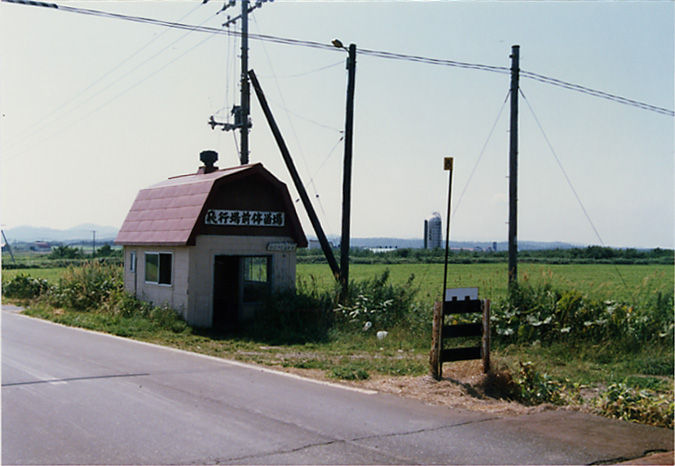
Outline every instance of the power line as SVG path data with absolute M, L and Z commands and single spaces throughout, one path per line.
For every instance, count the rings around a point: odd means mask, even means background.
M 344 60 L 340 60 L 340 61 L 332 64 L 316 68 L 303 72 L 293 74 L 278 76 L 274 76 L 278 79 L 284 79 L 301 77 L 312 74 L 332 68 L 340 65 L 344 65 Z M 261 77 L 268 77 L 263 75 L 258 76 Z
M 212 27 L 188 25 L 181 23 L 94 10 L 59 5 L 52 3 L 37 2 L 28 0 L 2 0 L 2 2 L 44 7 L 81 14 L 118 19 L 161 26 L 215 34 L 236 35 L 241 35 L 241 32 L 217 29 Z M 675 116 L 675 111 L 602 91 L 571 83 L 536 73 L 520 70 L 521 76 L 526 78 L 604 99 L 669 116 Z M 477 70 L 506 74 L 510 73 L 510 69 L 506 67 L 456 61 L 367 49 L 360 49 L 357 53 L 382 58 Z M 331 44 L 259 34 L 248 34 L 249 39 L 259 40 L 288 45 L 295 45 L 319 49 L 328 50 L 335 52 L 339 50 Z
M 92 82 L 87 86 L 68 99 L 32 125 L 32 130 L 28 128 L 21 132 L 25 134 L 18 137 L 25 139 L 33 135 L 37 132 L 58 113 L 63 109 L 68 107 L 87 92 L 127 63 L 164 35 L 168 30 L 168 28 L 148 41 L 134 52 L 119 62 Z M 180 21 L 189 16 L 201 6 L 199 4 L 177 20 Z M 86 99 L 91 100 L 110 86 L 110 85 L 98 91 L 93 95 Z M 67 112 L 71 112 L 82 106 L 85 101 L 70 108 Z M 21 141 L 17 140 L 7 145 L 9 149 Z M 114 81 L 113 84 L 129 74 L 129 72 Z M 143 65 L 147 60 L 136 67 L 137 68 Z M 164 49 L 162 51 L 169 47 L 172 43 Z
M 554 149 L 542 126 L 531 105 L 521 89 L 519 88 L 520 93 L 527 105 L 542 134 L 545 141 L 548 146 L 551 153 L 555 159 L 568 185 L 575 197 L 580 207 L 598 239 L 603 247 L 606 247 L 605 243 L 602 238 L 598 230 L 593 222 L 580 197 L 573 185 L 569 176 L 564 168 L 560 159 Z M 625 281 L 618 268 L 615 264 L 614 267 L 624 286 L 628 286 Z
M 506 94 L 506 96 L 491 128 L 489 132 L 486 140 L 473 167 L 460 195 L 459 196 L 451 216 L 451 220 L 456 214 L 473 177 L 484 154 L 488 144 L 492 137 L 508 99 L 511 91 L 509 89 Z
M 675 116 L 675 112 L 671 110 L 630 99 L 598 90 L 560 80 L 535 73 L 521 70 L 521 76 L 529 78 L 540 82 L 557 86 L 567 89 L 610 100 L 615 102 L 658 113 L 670 116 Z
M 186 55 L 194 49 L 202 45 L 215 36 L 208 36 L 192 46 L 179 55 L 144 77 L 107 100 L 97 107 L 73 121 L 54 133 L 50 134 L 35 142 L 35 144 L 41 143 L 53 136 L 54 134 L 63 132 L 68 129 L 99 111 L 123 95 L 137 87 L 181 58 Z M 9 158 L 12 159 L 24 153 L 26 149 L 24 151 L 20 152 Z

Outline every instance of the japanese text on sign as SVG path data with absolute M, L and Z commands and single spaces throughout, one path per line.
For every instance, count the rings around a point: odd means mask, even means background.
M 285 224 L 285 212 L 244 211 L 240 210 L 222 210 L 210 209 L 206 212 L 205 223 L 208 225 L 246 226 L 261 226 L 283 227 Z

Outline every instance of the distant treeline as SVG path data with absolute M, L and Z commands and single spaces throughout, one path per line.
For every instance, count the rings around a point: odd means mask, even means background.
M 662 249 L 640 250 L 632 248 L 620 249 L 597 246 L 589 246 L 585 248 L 578 248 L 543 250 L 531 250 L 519 251 L 518 256 L 519 262 L 532 263 L 566 264 L 673 264 L 675 259 L 674 251 L 670 249 Z M 368 249 L 352 248 L 350 252 L 351 263 L 364 264 L 432 263 L 443 263 L 445 259 L 445 252 L 442 248 L 433 250 L 404 248 L 383 252 L 374 252 Z M 450 263 L 497 263 L 508 262 L 508 251 L 491 252 L 464 250 L 451 250 L 448 259 Z M 297 263 L 322 263 L 326 261 L 321 249 L 302 249 L 297 252 Z M 335 254 L 339 257 L 339 250 L 334 250 Z
M 46 254 L 18 254 L 14 261 L 11 261 L 9 254 L 3 254 L 2 269 L 9 269 L 51 268 L 60 267 L 80 266 L 91 261 L 95 261 L 104 264 L 119 265 L 123 264 L 122 249 L 112 249 L 109 245 L 105 244 L 97 249 L 94 255 L 85 253 L 83 249 L 70 246 L 59 246 L 52 248 L 50 253 Z

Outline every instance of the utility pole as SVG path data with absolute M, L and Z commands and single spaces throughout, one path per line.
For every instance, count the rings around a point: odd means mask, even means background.
M 208 123 L 213 130 L 217 126 L 221 126 L 223 131 L 240 129 L 240 163 L 244 165 L 249 163 L 249 130 L 251 126 L 250 119 L 250 84 L 248 74 L 248 15 L 254 10 L 261 7 L 264 2 L 274 0 L 257 0 L 252 7 L 249 0 L 241 0 L 241 14 L 233 18 L 228 17 L 227 21 L 222 26 L 228 27 L 237 21 L 241 19 L 241 63 L 240 86 L 240 105 L 233 106 L 231 113 L 234 117 L 234 123 L 215 121 L 213 114 L 209 119 Z M 222 9 L 218 13 L 224 11 L 228 8 L 235 5 L 235 0 L 227 0 L 224 4 Z M 205 4 L 209 0 L 204 0 Z
M 343 173 L 343 193 L 342 216 L 342 227 L 340 269 L 341 274 L 340 278 L 342 289 L 342 297 L 346 298 L 348 292 L 349 278 L 350 223 L 352 161 L 354 98 L 356 63 L 356 44 L 350 44 L 348 51 L 347 65 L 348 75 L 346 106 L 345 129 L 345 139 Z M 342 45 L 338 39 L 332 43 L 337 47 Z
M 92 244 L 92 257 L 95 257 L 95 253 L 96 249 L 95 244 L 95 237 L 96 231 L 94 230 L 92 230 L 93 237 Z
M 12 251 L 11 246 L 5 235 L 4 230 L 0 230 L 3 239 L 7 247 L 13 263 L 16 263 L 16 261 Z
M 517 186 L 518 164 L 518 103 L 519 81 L 519 45 L 513 45 L 511 56 L 511 76 L 510 99 L 510 136 L 509 159 L 509 223 L 508 246 L 508 281 L 509 285 L 517 283 Z
M 248 74 L 248 0 L 241 0 L 241 17 L 242 21 L 241 52 L 241 105 L 240 110 L 241 114 L 240 119 L 241 128 L 240 139 L 240 163 L 243 165 L 249 163 L 249 146 L 248 141 L 249 125 L 250 103 L 250 94 Z
M 449 252 L 450 218 L 451 220 L 451 204 L 452 184 L 452 180 L 454 161 L 453 157 L 446 157 L 444 160 L 444 170 L 449 172 L 448 198 L 447 213 L 445 248 L 444 273 L 443 283 L 442 298 L 441 302 L 445 301 L 447 285 L 447 276 Z

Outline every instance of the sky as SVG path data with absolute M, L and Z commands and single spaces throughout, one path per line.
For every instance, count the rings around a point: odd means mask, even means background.
M 189 31 L 4 2 L 0 6 L 0 222 L 5 230 L 25 224 L 63 229 L 87 222 L 120 227 L 138 191 L 172 176 L 197 171 L 200 150 L 217 150 L 220 168 L 238 165 L 238 134 L 211 129 L 206 122 L 212 114 L 223 121 L 239 98 L 239 39 L 230 36 Z M 509 68 L 512 45 L 519 44 L 521 69 L 673 110 L 675 3 L 668 1 L 640 2 L 481 2 L 383 1 L 305 2 L 275 0 L 252 12 L 249 32 L 329 44 L 334 38 L 369 49 Z M 422 238 L 424 219 L 439 211 L 446 222 L 448 174 L 443 168 L 443 157 L 453 156 L 451 239 L 459 241 L 505 241 L 508 234 L 509 74 L 357 55 L 355 95 L 351 232 L 354 237 Z M 623 247 L 674 248 L 674 118 L 523 78 L 519 106 L 518 240 L 523 241 L 555 241 Z M 347 73 L 344 49 L 324 50 L 251 39 L 249 67 L 254 69 L 327 234 L 340 235 L 343 141 Z M 238 6 L 216 15 L 224 1 L 90 1 L 59 4 L 222 29 L 227 14 L 237 15 Z M 255 95 L 251 96 L 250 162 L 259 162 L 288 185 L 294 200 L 298 197 Z M 315 236 L 299 201 L 297 208 L 307 236 Z

